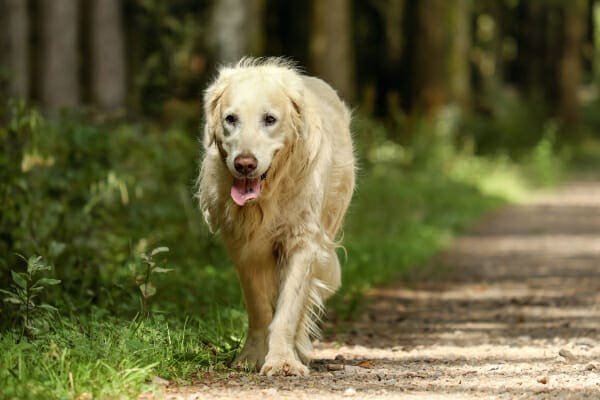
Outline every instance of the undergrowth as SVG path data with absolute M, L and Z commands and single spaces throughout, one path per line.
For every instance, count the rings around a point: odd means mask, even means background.
M 14 102 L 0 111 L 0 204 L 0 283 L 3 299 L 0 316 L 0 399 L 135 398 L 140 392 L 153 390 L 152 379 L 157 376 L 184 384 L 211 370 L 226 367 L 240 347 L 247 322 L 236 277 L 220 242 L 208 232 L 191 196 L 199 155 L 198 134 L 181 127 L 129 122 L 92 123 L 86 115 L 66 115 L 50 122 L 24 104 Z M 359 165 L 358 188 L 349 211 L 344 232 L 343 287 L 329 304 L 341 318 L 353 318 L 366 288 L 409 274 L 481 215 L 503 203 L 522 199 L 533 183 L 550 184 L 558 181 L 566 159 L 556 150 L 557 127 L 550 122 L 540 126 L 538 141 L 516 160 L 507 151 L 481 156 L 466 132 L 460 116 L 450 109 L 436 121 L 410 123 L 410 140 L 398 140 L 392 126 L 358 117 L 355 127 Z M 22 291 L 40 281 L 32 275 L 29 286 L 22 275 L 33 259 L 53 270 L 41 283 L 42 308 L 23 319 L 29 304 Z

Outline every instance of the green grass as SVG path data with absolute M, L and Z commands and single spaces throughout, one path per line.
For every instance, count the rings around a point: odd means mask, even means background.
M 15 252 L 28 257 L 39 253 L 54 269 L 41 275 L 63 281 L 40 292 L 38 301 L 58 307 L 59 312 L 40 318 L 37 331 L 23 329 L 23 309 L 6 303 L 0 311 L 0 399 L 135 398 L 140 392 L 153 390 L 152 378 L 157 376 L 184 384 L 210 369 L 224 369 L 241 345 L 247 324 L 237 279 L 220 243 L 208 232 L 191 197 L 198 159 L 197 133 L 181 128 L 125 123 L 97 125 L 78 115 L 53 122 L 44 121 L 31 110 L 15 107 L 7 125 L 0 128 L 0 160 L 2 213 L 0 217 L 0 289 L 17 291 L 10 271 L 22 272 L 27 265 Z M 360 120 L 354 131 L 360 132 L 358 153 L 361 160 L 357 191 L 348 214 L 343 241 L 346 251 L 340 251 L 343 268 L 343 287 L 328 305 L 338 315 L 349 319 L 357 314 L 364 291 L 370 287 L 406 277 L 484 213 L 508 201 L 519 200 L 528 193 L 529 183 L 557 161 L 550 136 L 533 148 L 521 166 L 502 155 L 481 157 L 455 144 L 444 129 L 424 127 L 435 134 L 417 133 L 419 140 L 404 147 L 386 139 L 387 130 L 379 124 Z M 161 253 L 160 266 L 173 271 L 145 276 L 146 265 L 142 255 L 159 246 L 169 246 L 169 253 Z M 142 301 L 141 283 L 149 279 L 156 292 Z
M 141 391 L 153 389 L 148 383 L 156 376 L 185 383 L 197 372 L 210 366 L 221 366 L 230 361 L 241 339 L 239 335 L 244 315 L 239 312 L 232 312 L 226 316 L 216 312 L 209 321 L 192 318 L 181 320 L 175 318 L 170 322 L 161 316 L 146 321 L 130 322 L 95 314 L 82 319 L 74 318 L 62 318 L 51 332 L 40 338 L 17 341 L 16 336 L 6 333 L 0 338 L 0 383 L 3 387 L 0 397 L 19 399 L 83 398 L 90 395 L 94 398 L 111 398 L 134 397 Z

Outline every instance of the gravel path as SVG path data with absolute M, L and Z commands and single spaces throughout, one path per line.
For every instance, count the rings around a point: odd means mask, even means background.
M 526 204 L 507 208 L 487 218 L 468 234 L 456 240 L 448 251 L 432 261 L 438 272 L 421 276 L 407 288 L 405 284 L 369 291 L 370 303 L 362 317 L 357 321 L 327 330 L 339 333 L 317 344 L 309 378 L 266 378 L 254 374 L 206 375 L 192 387 L 164 387 L 166 399 L 331 399 L 353 397 L 362 399 L 513 398 L 555 399 L 572 398 L 600 399 L 600 183 L 582 182 L 572 184 L 553 194 L 541 196 Z

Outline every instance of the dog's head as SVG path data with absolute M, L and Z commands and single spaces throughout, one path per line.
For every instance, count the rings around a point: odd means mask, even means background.
M 247 201 L 258 198 L 260 194 L 276 154 L 283 148 L 298 139 L 302 105 L 302 81 L 298 73 L 288 66 L 280 64 L 248 62 L 242 61 L 237 67 L 221 69 L 218 77 L 208 88 L 205 93 L 204 104 L 206 120 L 204 139 L 204 147 L 216 146 L 225 165 L 232 175 L 231 198 L 242 207 Z

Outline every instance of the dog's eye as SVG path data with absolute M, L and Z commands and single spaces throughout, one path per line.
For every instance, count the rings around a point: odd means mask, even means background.
M 267 113 L 264 117 L 264 124 L 267 126 L 271 126 L 273 125 L 277 122 L 277 118 L 275 116 L 268 114 Z
M 225 118 L 225 122 L 230 125 L 234 125 L 237 124 L 238 120 L 238 117 L 234 114 L 228 114 Z

